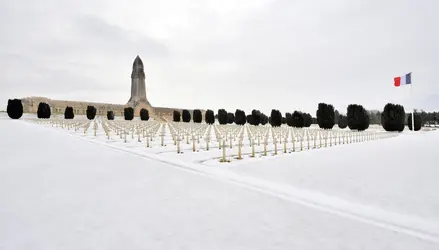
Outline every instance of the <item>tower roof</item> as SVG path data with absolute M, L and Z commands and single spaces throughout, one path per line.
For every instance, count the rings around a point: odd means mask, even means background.
M 143 68 L 143 63 L 139 56 L 137 54 L 137 56 L 134 61 L 133 66 L 133 67 L 137 65 L 142 66 Z
M 141 78 L 145 78 L 144 67 L 143 63 L 138 54 L 133 63 L 133 67 L 132 71 L 131 78 L 135 78 L 139 77 Z

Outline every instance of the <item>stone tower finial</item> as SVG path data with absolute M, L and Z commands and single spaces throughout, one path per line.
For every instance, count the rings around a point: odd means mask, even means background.
M 143 63 L 140 57 L 139 56 L 138 54 L 134 61 L 133 65 L 133 69 L 135 66 L 141 66 L 143 69 Z
M 145 78 L 144 68 L 143 63 L 138 54 L 133 63 L 133 67 L 132 71 L 131 78 L 141 77 Z

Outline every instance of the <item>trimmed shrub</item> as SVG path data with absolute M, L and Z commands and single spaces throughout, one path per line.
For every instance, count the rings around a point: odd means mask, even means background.
M 280 127 L 282 124 L 282 115 L 280 111 L 278 110 L 272 109 L 271 114 L 269 120 L 270 125 L 274 127 Z
M 186 123 L 190 122 L 191 120 L 191 115 L 189 111 L 189 110 L 184 109 L 182 112 L 182 121 Z
M 251 113 L 251 117 L 250 120 L 246 121 L 252 125 L 257 126 L 260 124 L 261 124 L 261 117 L 262 113 L 258 110 L 253 109 Z
M 208 124 L 214 124 L 215 122 L 215 116 L 213 111 L 208 109 L 205 114 L 205 122 Z
M 261 125 L 265 125 L 267 124 L 269 120 L 268 116 L 263 113 L 261 113 L 261 117 L 260 122 Z
M 422 119 L 420 114 L 418 113 L 414 113 L 414 131 L 419 131 L 421 129 L 422 125 Z M 409 130 L 413 130 L 412 125 L 412 114 L 410 113 L 407 118 L 407 122 Z
M 304 121 L 304 127 L 310 127 L 312 123 L 312 116 L 308 113 L 303 113 Z
M 350 104 L 347 108 L 347 113 L 348 127 L 352 130 L 364 131 L 365 130 L 369 127 L 370 121 L 369 113 L 367 111 L 362 105 L 352 104 Z
M 37 113 L 37 118 L 42 119 L 43 119 L 44 114 L 45 110 L 44 111 L 45 107 L 45 103 L 41 102 L 38 104 Z
M 217 115 L 218 117 L 218 121 L 220 125 L 224 125 L 228 123 L 227 116 L 228 113 L 227 112 L 225 109 L 219 109 Z
M 128 107 L 124 108 L 124 119 L 127 120 L 133 120 L 134 116 L 134 109 L 131 107 Z
M 181 120 L 181 116 L 179 111 L 175 110 L 173 112 L 173 121 L 176 122 L 180 122 Z
M 23 108 L 22 101 L 19 99 L 9 99 L 8 102 L 7 108 L 7 112 L 8 116 L 12 119 L 18 119 L 22 117 L 23 113 Z
M 304 118 L 303 113 L 302 113 L 298 111 L 294 111 L 294 113 L 292 115 L 293 127 L 300 128 L 304 127 Z
M 95 119 L 97 109 L 96 111 L 96 108 L 93 106 L 87 106 L 86 114 L 87 118 L 87 119 L 91 120 Z
M 196 123 L 201 123 L 202 121 L 202 113 L 199 109 L 195 109 L 193 112 L 193 122 Z
M 386 131 L 397 131 L 401 132 L 404 130 L 405 126 L 406 116 L 404 108 L 402 105 L 401 105 L 390 103 L 386 104 L 382 113 L 381 114 L 381 124 Z
M 317 118 L 317 122 L 320 128 L 327 129 L 332 129 L 335 123 L 335 114 L 334 107 L 330 104 L 323 103 L 319 103 L 318 105 L 318 109 L 316 113 Z
M 38 104 L 37 117 L 41 119 L 49 119 L 51 115 L 51 111 L 50 106 L 46 103 L 42 102 Z
M 67 106 L 65 109 L 64 116 L 65 119 L 74 119 L 74 112 L 72 107 Z
M 343 115 L 339 115 L 338 120 L 338 127 L 341 129 L 345 129 L 348 125 L 348 121 L 347 117 Z
M 143 121 L 148 121 L 150 117 L 149 115 L 149 111 L 147 109 L 143 108 L 140 111 L 140 119 Z
M 114 112 L 112 111 L 107 111 L 107 119 L 110 120 L 114 120 Z
M 227 114 L 227 123 L 229 124 L 233 124 L 235 120 L 235 115 L 233 113 L 229 112 Z
M 234 120 L 235 124 L 240 125 L 245 125 L 246 121 L 246 115 L 244 111 L 239 109 L 238 108 L 235 112 L 235 118 Z

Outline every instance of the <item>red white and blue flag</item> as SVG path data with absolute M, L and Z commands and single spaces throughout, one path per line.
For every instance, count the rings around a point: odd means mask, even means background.
M 394 80 L 394 86 L 397 87 L 401 86 L 402 85 L 406 85 L 411 84 L 411 73 L 409 73 L 403 76 L 395 77 Z

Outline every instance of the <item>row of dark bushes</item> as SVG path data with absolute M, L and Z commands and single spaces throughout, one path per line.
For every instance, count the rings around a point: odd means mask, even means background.
M 127 120 L 133 120 L 134 118 L 134 109 L 131 107 L 128 107 L 124 108 L 124 119 Z M 143 121 L 148 121 L 150 117 L 149 115 L 149 111 L 147 109 L 143 108 L 140 111 L 140 119 Z M 113 111 L 108 111 L 107 114 L 107 119 L 110 120 L 114 120 L 114 115 Z
M 230 124 L 234 123 L 238 125 L 243 125 L 246 123 L 253 125 L 264 125 L 268 123 L 273 127 L 277 127 L 283 124 L 294 127 L 309 127 L 312 123 L 313 119 L 311 114 L 294 111 L 292 114 L 287 112 L 284 118 L 279 110 L 273 109 L 269 118 L 258 110 L 252 110 L 251 114 L 246 116 L 243 110 L 237 109 L 234 113 L 228 112 L 224 109 L 219 109 L 216 117 L 218 120 L 219 124 Z M 371 119 L 369 113 L 362 105 L 352 104 L 347 107 L 347 112 L 346 116 L 340 114 L 337 119 L 335 110 L 332 104 L 319 103 L 316 115 L 316 122 L 320 128 L 327 129 L 333 129 L 336 119 L 338 127 L 343 129 L 347 127 L 352 130 L 364 131 L 369 128 Z M 386 131 L 403 131 L 406 123 L 411 131 L 412 125 L 411 113 L 406 117 L 404 106 L 388 103 L 381 114 L 381 124 Z M 414 121 L 414 131 L 421 130 L 422 122 L 421 116 L 415 112 Z M 207 110 L 205 119 L 206 123 L 211 124 L 215 123 L 215 116 L 213 110 Z M 188 110 L 183 110 L 183 122 L 190 122 L 190 114 Z M 180 122 L 180 111 L 174 111 L 174 116 L 173 121 Z M 194 122 L 201 123 L 201 112 L 199 112 L 199 117 L 196 122 L 194 114 Z
M 189 110 L 184 109 L 182 112 L 175 110 L 173 112 L 173 121 L 175 122 L 179 122 L 181 121 L 186 122 L 186 123 L 191 121 L 191 119 L 192 119 L 194 123 L 201 123 L 202 121 L 202 111 L 197 109 L 193 111 L 192 116 Z M 206 119 L 208 118 L 210 114 L 206 113 Z M 206 120 L 206 123 L 208 123 L 208 120 Z
M 279 110 L 272 110 L 270 117 L 266 115 L 258 110 L 252 110 L 251 114 L 247 115 L 243 110 L 237 109 L 234 113 L 228 112 L 224 109 L 218 109 L 216 117 L 213 110 L 206 110 L 205 117 L 205 121 L 207 124 L 211 124 L 215 123 L 215 119 L 217 119 L 219 124 L 223 125 L 228 124 L 232 124 L 243 125 L 247 123 L 255 126 L 269 124 L 275 127 L 280 126 L 283 124 L 288 124 L 289 126 L 304 127 L 309 127 L 311 124 L 312 118 L 310 114 L 295 111 L 292 116 L 289 112 L 284 118 Z M 173 122 L 191 122 L 191 113 L 187 110 L 182 110 L 182 112 L 175 110 L 173 112 Z M 193 110 L 193 123 L 202 123 L 202 114 L 200 110 Z
M 252 110 L 251 114 L 247 115 L 243 110 L 237 109 L 234 113 L 228 112 L 224 109 L 219 109 L 216 116 L 212 110 L 207 110 L 205 114 L 205 122 L 208 124 L 214 124 L 216 118 L 220 124 L 232 124 L 243 125 L 247 123 L 255 126 L 269 124 L 274 127 L 278 127 L 284 124 L 293 127 L 308 127 L 312 124 L 313 120 L 312 116 L 308 113 L 303 113 L 299 111 L 287 113 L 284 118 L 279 110 L 273 109 L 269 117 L 258 110 Z M 347 107 L 347 116 L 340 115 L 336 118 L 336 112 L 334 108 L 331 104 L 319 103 L 317 109 L 315 122 L 323 129 L 332 129 L 337 119 L 338 126 L 342 129 L 348 127 L 352 130 L 364 131 L 370 126 L 370 117 L 368 112 L 362 105 L 352 104 Z M 407 120 L 408 128 L 412 131 L 412 121 L 411 114 L 406 115 L 403 105 L 388 103 L 381 114 L 381 124 L 386 131 L 403 131 Z M 201 123 L 203 119 L 201 111 L 197 109 L 193 110 L 192 116 L 190 111 L 185 109 L 181 112 L 174 109 L 173 116 L 173 122 L 190 122 Z M 20 99 L 8 99 L 7 112 L 10 118 L 15 119 L 21 118 L 23 111 L 23 106 Z M 38 104 L 37 117 L 41 119 L 48 119 L 51 115 L 51 111 L 50 106 L 46 103 L 42 102 Z M 124 109 L 124 120 L 133 120 L 134 116 L 134 110 L 131 106 Z M 91 120 L 95 118 L 97 110 L 94 106 L 88 106 L 86 112 L 87 118 Z M 420 130 L 422 125 L 422 120 L 419 113 L 415 113 L 414 120 L 414 130 Z M 64 114 L 65 119 L 74 119 L 74 112 L 72 107 L 66 107 Z M 145 121 L 149 120 L 149 111 L 146 109 L 140 109 L 140 119 Z M 107 111 L 107 120 L 114 120 L 114 111 Z
M 396 104 L 389 103 L 385 106 L 381 116 L 381 123 L 383 127 L 386 131 L 398 131 L 400 132 L 404 130 L 405 126 L 405 121 L 407 121 L 407 124 L 410 130 L 413 130 L 412 119 L 412 114 L 407 115 L 407 120 L 406 118 L 406 114 L 403 106 Z M 420 130 L 422 126 L 422 121 L 420 113 L 414 113 L 414 130 L 416 131 Z
M 23 108 L 22 103 L 20 99 L 9 99 L 7 109 L 8 116 L 12 119 L 19 119 L 23 114 Z M 50 107 L 47 103 L 41 102 L 38 107 L 37 112 L 37 117 L 41 119 L 48 119 L 51 115 L 51 111 Z M 97 109 L 93 106 L 87 106 L 86 115 L 87 119 L 92 120 L 96 117 Z M 124 120 L 133 120 L 134 116 L 134 109 L 130 107 L 124 108 Z M 65 108 L 64 117 L 66 119 L 74 119 L 74 111 L 72 107 L 68 106 Z M 149 120 L 149 111 L 146 109 L 141 109 L 140 114 L 140 118 L 145 121 Z M 114 120 L 114 111 L 107 111 L 107 120 Z
M 336 113 L 333 105 L 324 103 L 318 103 L 318 109 L 316 113 L 317 119 L 317 123 L 320 128 L 327 129 L 332 129 L 335 124 L 336 119 L 339 127 L 343 129 L 347 127 L 352 130 L 356 130 L 363 131 L 369 127 L 370 123 L 370 119 L 369 114 L 365 108 L 362 105 L 352 104 L 347 107 L 347 112 L 346 116 L 342 115 L 336 117 Z

